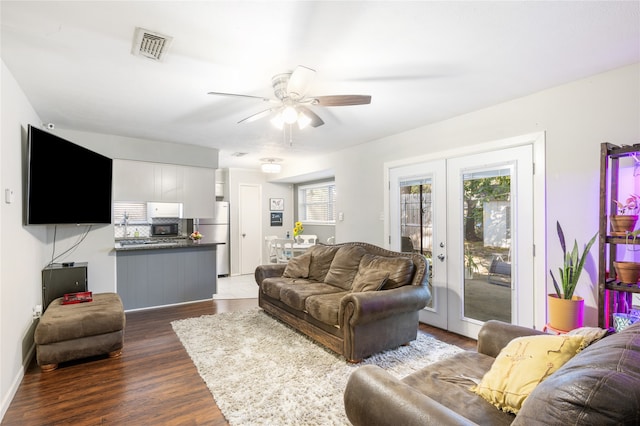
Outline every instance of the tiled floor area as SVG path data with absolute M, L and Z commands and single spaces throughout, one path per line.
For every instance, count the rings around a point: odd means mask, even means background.
M 247 275 L 242 275 L 226 277 L 219 277 L 217 283 L 217 292 L 213 297 L 214 300 L 236 299 L 249 299 L 258 297 L 258 288 L 253 274 L 249 274 Z

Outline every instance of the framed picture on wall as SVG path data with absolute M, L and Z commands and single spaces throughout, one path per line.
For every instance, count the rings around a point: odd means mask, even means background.
M 270 225 L 273 226 L 282 226 L 283 224 L 283 213 L 281 212 L 271 212 L 270 215 Z
M 282 198 L 270 198 L 270 210 L 273 211 L 283 211 L 284 209 L 284 199 Z

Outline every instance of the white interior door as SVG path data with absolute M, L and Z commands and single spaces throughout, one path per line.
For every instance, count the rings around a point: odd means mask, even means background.
M 250 274 L 254 273 L 256 268 L 261 262 L 261 256 L 262 244 L 261 237 L 262 233 L 261 224 L 261 214 L 262 210 L 261 201 L 261 189 L 259 185 L 239 184 L 239 236 L 238 236 L 240 255 L 240 274 Z
M 480 327 L 487 319 L 498 319 L 516 324 L 531 325 L 533 321 L 533 225 L 533 161 L 531 144 L 472 155 L 460 156 L 389 169 L 390 187 L 389 193 L 390 217 L 389 243 L 392 249 L 399 250 L 403 247 L 402 237 L 411 239 L 414 251 L 421 251 L 431 259 L 432 269 L 431 288 L 433 299 L 431 304 L 420 313 L 420 321 L 476 339 Z M 422 199 L 420 207 L 421 221 L 417 227 L 406 205 L 416 199 L 417 191 Z M 420 229 L 419 238 L 415 237 L 415 229 Z

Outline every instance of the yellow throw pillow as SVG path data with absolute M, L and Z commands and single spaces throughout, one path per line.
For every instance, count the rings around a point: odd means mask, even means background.
M 563 365 L 583 348 L 584 336 L 552 335 L 537 335 L 517 338 L 511 341 L 498 355 L 491 368 L 484 376 L 478 385 L 474 386 L 470 389 L 501 410 L 517 414 L 526 398 L 537 385 Z

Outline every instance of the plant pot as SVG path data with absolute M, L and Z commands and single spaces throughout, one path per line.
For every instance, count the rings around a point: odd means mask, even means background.
M 623 283 L 630 284 L 636 284 L 640 276 L 640 263 L 636 262 L 624 261 L 614 261 L 614 267 L 616 271 L 617 276 L 617 280 Z
M 611 215 L 610 218 L 611 225 L 613 229 L 614 234 L 624 235 L 628 232 L 632 232 L 635 228 L 636 223 L 638 219 L 638 215 Z
M 465 278 L 466 279 L 470 280 L 474 278 L 474 270 L 470 268 L 465 268 L 465 272 L 464 276 Z
M 584 299 L 578 296 L 573 296 L 572 299 L 563 299 L 554 294 L 548 294 L 548 316 L 549 324 L 552 328 L 563 331 L 569 331 L 583 326 L 584 312 Z

